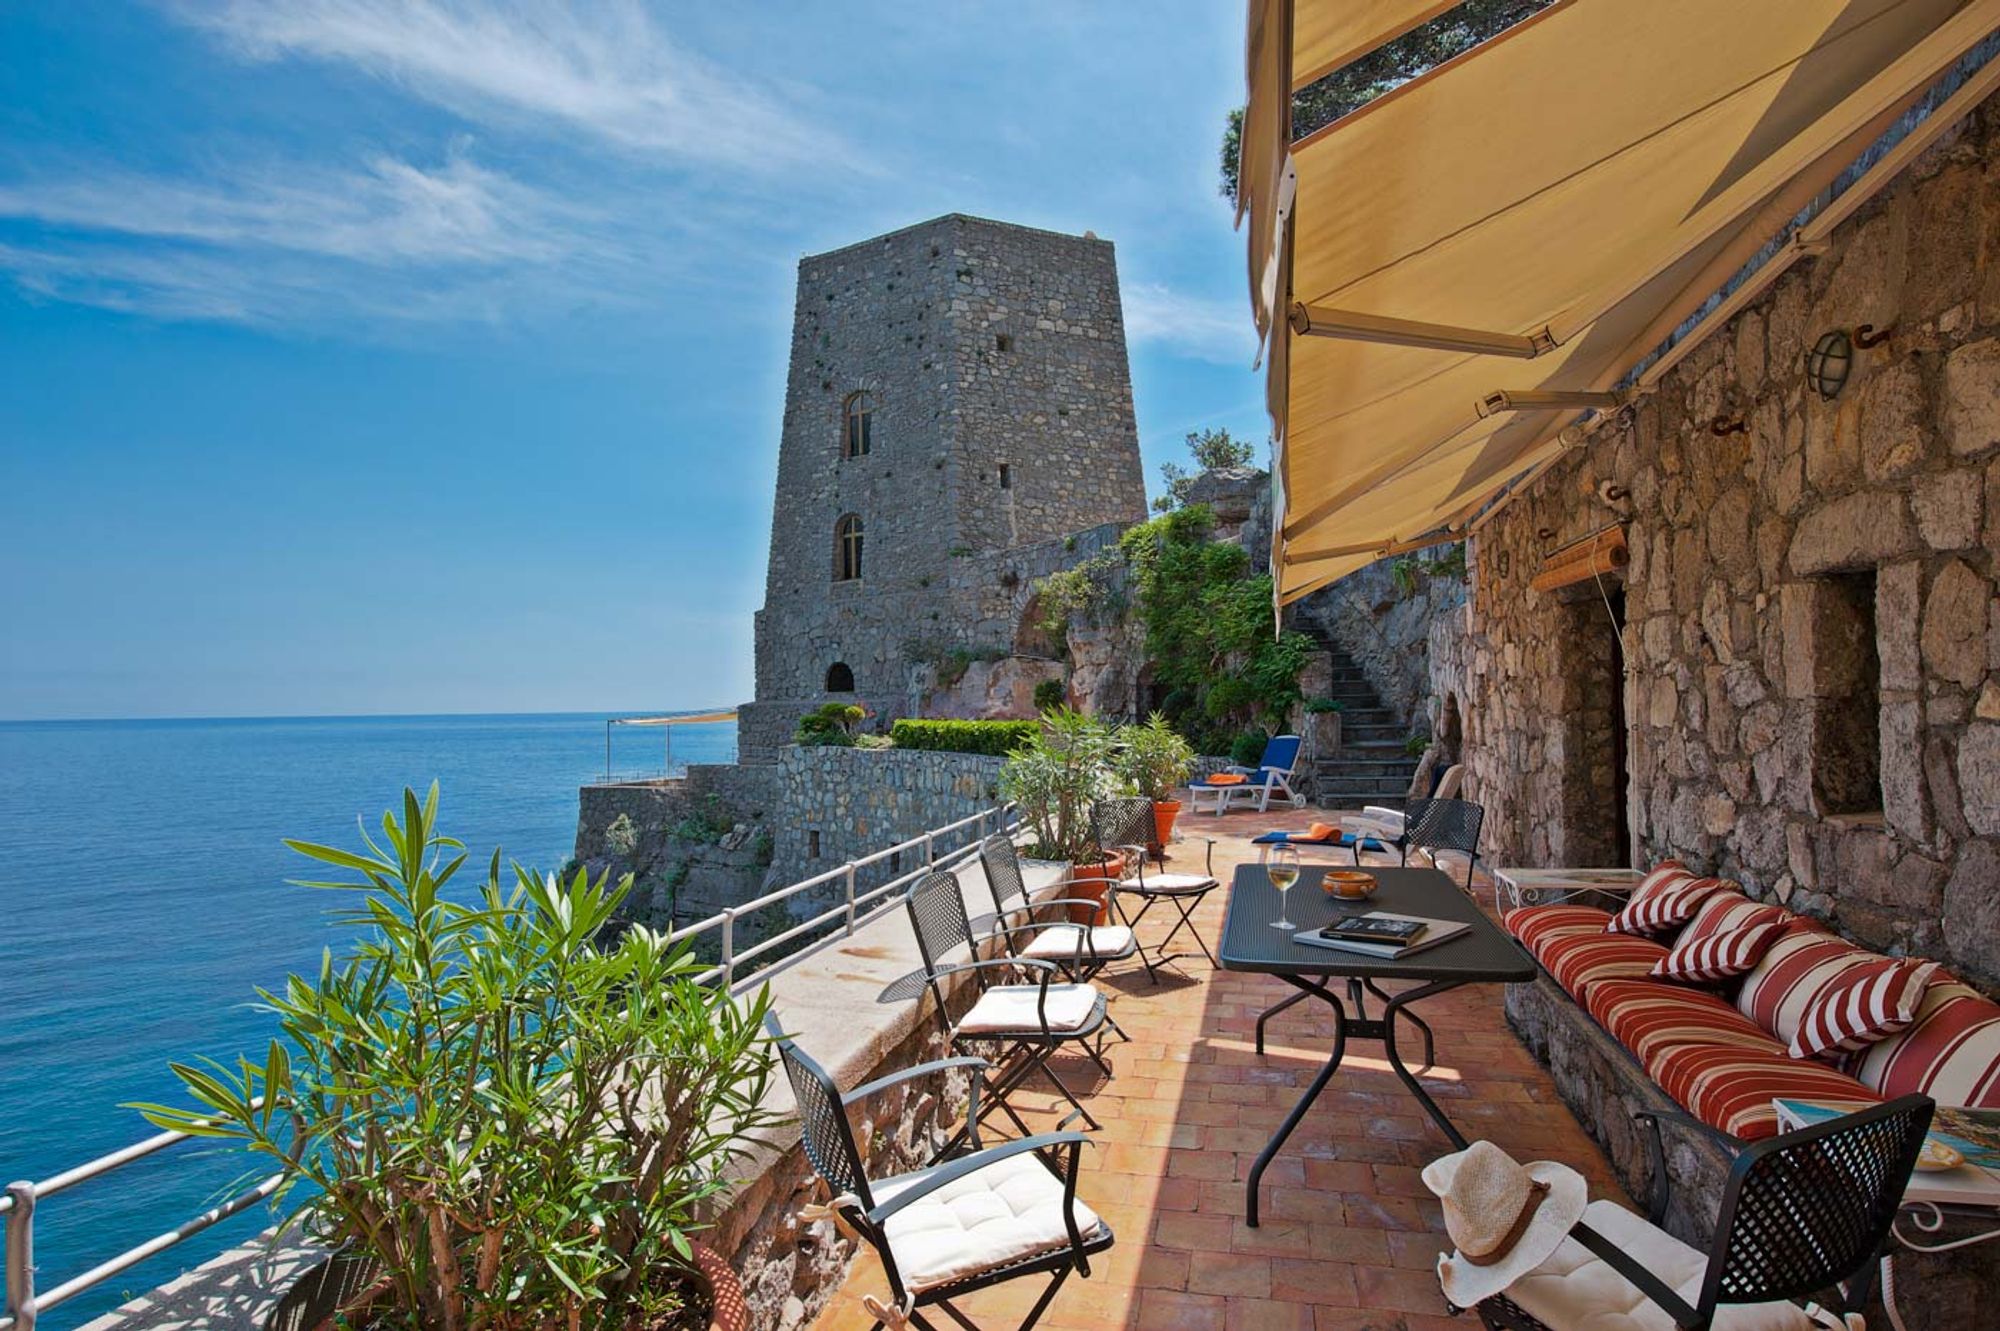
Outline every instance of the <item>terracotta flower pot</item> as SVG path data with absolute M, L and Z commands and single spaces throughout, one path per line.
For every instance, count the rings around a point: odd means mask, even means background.
M 692 1245 L 696 1267 L 709 1287 L 711 1307 L 709 1331 L 749 1331 L 752 1321 L 740 1279 L 726 1259 L 703 1244 L 697 1242 Z
M 1092 925 L 1110 923 L 1108 896 L 1111 883 L 1122 879 L 1125 863 L 1123 855 L 1113 854 L 1095 863 L 1077 862 L 1072 867 L 1071 882 L 1063 895 L 1091 900 L 1098 904 L 1093 908 L 1074 906 L 1068 908 L 1071 922 Z
M 353 1324 L 367 1325 L 368 1307 L 390 1291 L 390 1284 L 382 1275 L 382 1268 L 371 1260 L 338 1253 L 304 1271 L 264 1320 L 265 1331 L 332 1331 L 343 1315 Z M 707 1292 L 710 1309 L 708 1331 L 749 1331 L 752 1321 L 740 1280 L 726 1259 L 697 1241 L 692 1246 L 696 1277 Z
M 1176 820 L 1183 805 L 1179 800 L 1153 801 L 1153 809 L 1156 841 L 1149 849 L 1157 860 L 1164 862 L 1165 847 L 1169 844 Z

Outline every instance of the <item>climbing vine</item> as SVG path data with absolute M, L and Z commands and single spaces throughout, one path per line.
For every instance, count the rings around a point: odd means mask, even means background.
M 1157 684 L 1166 691 L 1160 709 L 1202 752 L 1225 752 L 1238 735 L 1253 728 L 1269 730 L 1282 726 L 1287 711 L 1302 699 L 1297 679 L 1313 647 L 1305 635 L 1273 632 L 1273 585 L 1269 576 L 1251 572 L 1248 553 L 1236 543 L 1211 540 L 1214 516 L 1206 506 L 1193 504 L 1130 529 L 1120 540 L 1136 595 L 1136 608 L 1146 627 L 1146 650 Z

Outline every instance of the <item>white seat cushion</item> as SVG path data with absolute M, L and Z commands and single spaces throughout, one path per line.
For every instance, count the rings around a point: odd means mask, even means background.
M 1208 875 L 1176 873 L 1147 873 L 1142 882 L 1134 878 L 1123 885 L 1128 890 L 1169 893 L 1195 891 L 1216 886 L 1218 881 Z
M 1064 1221 L 1063 1183 L 1031 1152 L 997 1161 L 945 1185 L 888 1218 L 883 1227 L 893 1258 L 907 1287 L 917 1293 L 1070 1245 L 1069 1231 Z M 869 1185 L 876 1204 L 886 1203 L 945 1166 L 938 1166 Z M 1073 1203 L 1078 1234 L 1087 1237 L 1102 1222 L 1079 1199 Z
M 987 989 L 956 1027 L 960 1035 L 1039 1032 L 1044 1028 L 1038 1015 L 1039 989 L 1034 985 L 1006 985 Z M 1099 995 L 1094 987 L 1084 984 L 1050 984 L 1047 989 L 1046 1016 L 1049 1031 L 1074 1031 L 1086 1027 L 1098 1011 Z
M 1404 812 L 1381 806 L 1365 806 L 1361 816 L 1375 825 L 1366 829 L 1349 825 L 1354 820 L 1343 820 L 1342 831 L 1354 831 L 1369 835 L 1384 836 L 1390 839 L 1400 837 L 1405 830 L 1406 818 Z
M 1554 1331 L 1675 1331 L 1672 1319 L 1611 1267 L 1575 1241 L 1567 1239 L 1548 1260 L 1508 1288 L 1505 1296 Z M 1613 1202 L 1601 1200 L 1587 1206 L 1582 1220 L 1659 1278 L 1690 1304 L 1697 1301 L 1708 1257 Z M 1813 1331 L 1814 1323 L 1801 1308 L 1786 1301 L 1748 1305 L 1718 1305 L 1712 1325 L 1715 1331 Z
M 1089 961 L 1093 952 L 1098 959 L 1114 959 L 1127 954 L 1133 949 L 1134 939 L 1130 929 L 1121 925 L 1095 926 L 1089 929 L 1088 945 L 1079 953 L 1084 931 L 1080 925 L 1054 925 L 1037 931 L 1022 951 L 1022 955 L 1039 960 L 1062 961 L 1077 959 Z

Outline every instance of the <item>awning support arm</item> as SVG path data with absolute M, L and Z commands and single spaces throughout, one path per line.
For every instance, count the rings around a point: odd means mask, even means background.
M 1609 410 L 1624 405 L 1628 396 L 1621 392 L 1603 391 L 1501 390 L 1491 393 L 1479 401 L 1477 408 L 1479 416 L 1484 418 L 1507 412 L 1549 410 L 1588 409 Z
M 1547 327 L 1528 335 L 1505 334 L 1329 308 L 1295 301 L 1290 311 L 1290 325 L 1296 334 L 1531 360 L 1556 348 L 1557 343 Z

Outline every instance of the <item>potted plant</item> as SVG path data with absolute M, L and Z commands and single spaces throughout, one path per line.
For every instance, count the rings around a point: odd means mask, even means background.
M 1119 732 L 1118 771 L 1138 795 L 1153 801 L 1156 841 L 1150 849 L 1156 857 L 1163 854 L 1182 804 L 1174 796 L 1193 771 L 1196 755 L 1188 743 L 1161 714 L 1156 712 L 1142 725 L 1127 726 Z
M 337 1251 L 333 1266 L 311 1274 L 270 1324 L 312 1331 L 337 1310 L 345 1323 L 437 1331 L 663 1331 L 743 1324 L 743 1298 L 726 1264 L 695 1243 L 698 1206 L 722 1190 L 749 1134 L 773 1121 L 762 1105 L 773 1056 L 761 1028 L 769 996 L 738 1000 L 697 980 L 702 966 L 689 949 L 641 927 L 615 935 L 614 912 L 631 885 L 578 871 L 565 882 L 514 866 L 505 885 L 497 850 L 482 884 L 465 892 L 453 880 L 467 859 L 459 843 L 436 832 L 437 787 L 424 800 L 405 790 L 400 821 L 392 810 L 361 853 L 291 841 L 291 847 L 339 874 L 308 886 L 354 892 L 358 900 L 335 917 L 366 932 L 349 956 L 259 995 L 281 1028 L 261 1059 L 173 1065 L 193 1106 L 135 1105 L 156 1126 L 238 1143 L 278 1167 L 274 1204 L 292 1202 L 288 1219 Z
M 1123 876 L 1123 856 L 1099 854 L 1091 821 L 1092 805 L 1113 793 L 1111 731 L 1102 722 L 1064 707 L 1043 712 L 1041 728 L 1007 758 L 1000 776 L 1001 793 L 1019 806 L 1035 837 L 1029 855 L 1069 863 L 1076 886 L 1068 895 L 1098 900 L 1097 909 L 1072 908 L 1073 913 L 1090 916 L 1093 923 L 1108 920 L 1108 884 Z

